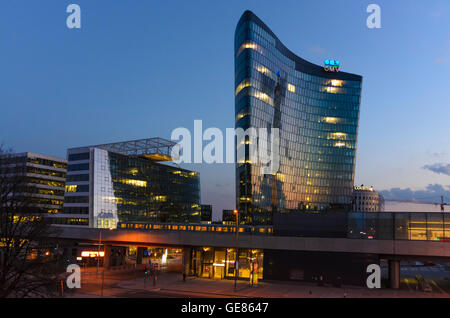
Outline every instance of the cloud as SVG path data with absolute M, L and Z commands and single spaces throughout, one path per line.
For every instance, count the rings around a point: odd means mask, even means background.
M 437 159 L 441 159 L 448 156 L 448 153 L 445 151 L 437 151 L 433 152 L 429 150 L 427 150 L 426 153 L 429 156 Z
M 431 154 L 433 157 L 439 158 L 444 157 L 448 155 L 448 153 L 444 152 L 439 152 L 441 153 L 436 152 Z
M 438 174 L 442 174 L 450 176 L 450 164 L 447 164 L 438 163 L 430 165 L 426 165 L 422 168 L 428 170 Z
M 429 184 L 425 189 L 419 190 L 413 190 L 409 188 L 402 189 L 400 188 L 393 188 L 386 190 L 378 191 L 383 195 L 386 200 L 414 201 L 418 201 L 436 203 L 440 202 L 442 194 L 446 198 L 447 202 L 450 198 L 450 186 L 446 186 L 438 184 Z
M 446 59 L 441 57 L 439 57 L 435 59 L 435 62 L 441 64 L 446 64 Z

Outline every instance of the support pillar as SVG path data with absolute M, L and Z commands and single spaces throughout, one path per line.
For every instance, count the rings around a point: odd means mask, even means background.
M 186 275 L 187 276 L 191 274 L 191 248 L 187 247 L 184 247 L 183 250 L 183 268 L 184 272 Z
M 106 270 L 110 268 L 111 264 L 111 252 L 112 246 L 110 245 L 104 245 L 104 255 L 103 266 L 104 270 Z
M 399 289 L 400 285 L 400 261 L 396 260 L 389 260 L 389 273 L 390 287 L 393 289 Z
M 139 247 L 137 248 L 136 257 L 136 264 L 138 265 L 142 264 L 143 257 L 144 251 L 144 247 Z

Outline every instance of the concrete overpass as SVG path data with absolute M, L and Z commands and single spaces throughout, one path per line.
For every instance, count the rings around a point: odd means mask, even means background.
M 376 254 L 381 259 L 385 259 L 389 261 L 391 284 L 392 288 L 398 288 L 400 276 L 400 260 L 422 260 L 431 261 L 450 262 L 450 242 L 424 241 L 398 240 L 377 240 L 338 238 L 295 237 L 239 233 L 239 248 L 253 249 L 291 251 L 369 254 Z M 236 246 L 235 233 L 222 233 L 175 231 L 112 230 L 78 227 L 61 227 L 60 238 L 83 242 L 98 243 L 101 234 L 101 243 L 105 245 L 105 267 L 108 263 L 108 251 L 113 246 L 166 247 L 175 247 L 187 249 L 193 247 L 207 247 L 228 248 Z

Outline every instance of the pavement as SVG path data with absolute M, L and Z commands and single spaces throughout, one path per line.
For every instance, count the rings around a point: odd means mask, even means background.
M 400 286 L 402 289 L 414 291 L 420 289 L 418 281 L 415 277 L 419 276 L 423 277 L 426 286 L 434 292 L 445 296 L 450 294 L 450 268 L 444 264 L 436 264 L 433 266 L 414 265 L 402 263 L 400 269 L 400 273 L 401 279 Z M 387 277 L 387 267 L 382 268 L 382 276 Z
M 450 281 L 448 289 L 431 281 L 432 291 L 428 292 L 421 291 L 408 284 L 409 277 L 402 278 L 402 288 L 398 290 L 386 289 L 371 290 L 367 288 L 352 286 L 345 286 L 338 288 L 328 286 L 322 287 L 312 283 L 300 282 L 261 282 L 256 286 L 251 286 L 245 281 L 238 281 L 236 291 L 234 287 L 234 280 L 214 280 L 189 277 L 183 283 L 181 274 L 175 273 L 160 273 L 154 286 L 152 279 L 144 279 L 142 271 L 112 271 L 104 273 L 103 288 L 101 274 L 97 274 L 95 270 L 87 270 L 82 273 L 82 288 L 78 290 L 67 290 L 63 297 L 81 297 L 85 298 L 102 297 L 123 298 L 242 298 L 424 298 L 437 298 L 450 297 Z M 403 267 L 402 272 L 409 270 Z M 411 270 L 412 273 L 418 270 Z

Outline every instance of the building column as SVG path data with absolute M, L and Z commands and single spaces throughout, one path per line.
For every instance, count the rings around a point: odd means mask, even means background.
M 137 248 L 136 257 L 136 264 L 138 265 L 142 264 L 143 257 L 144 251 L 144 247 L 139 247 Z
M 112 246 L 110 245 L 104 245 L 104 255 L 103 266 L 104 270 L 107 269 L 109 269 L 111 265 L 111 252 Z
M 191 263 L 191 248 L 187 247 L 184 247 L 183 250 L 183 260 L 182 264 L 184 272 L 186 275 L 186 276 L 190 275 Z
M 389 260 L 389 275 L 390 287 L 393 289 L 399 289 L 400 285 L 400 261 L 396 260 Z

